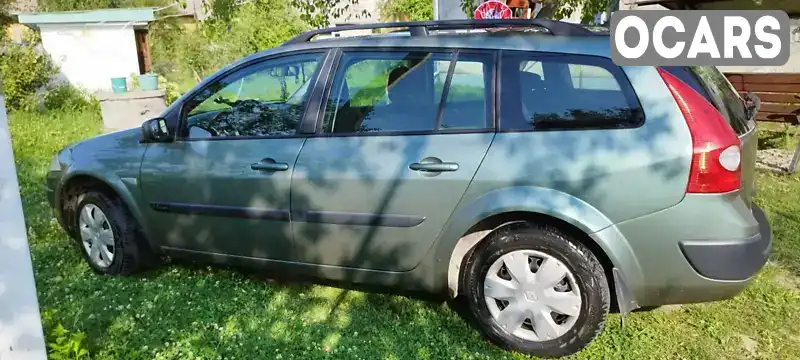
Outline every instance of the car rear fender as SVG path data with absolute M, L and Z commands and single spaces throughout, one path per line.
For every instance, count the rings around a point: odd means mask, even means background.
M 490 233 L 497 228 L 475 230 L 479 223 L 496 215 L 521 212 L 533 215 L 544 215 L 566 222 L 588 235 L 605 254 L 615 268 L 619 269 L 626 278 L 638 278 L 640 273 L 639 266 L 626 240 L 620 236 L 604 236 L 598 232 L 613 226 L 612 222 L 600 212 L 589 204 L 564 192 L 545 188 L 529 186 L 502 188 L 489 192 L 468 203 L 462 203 L 454 213 L 437 243 L 437 256 L 439 276 L 446 277 L 450 295 L 455 297 L 458 293 L 460 271 L 465 256 Z

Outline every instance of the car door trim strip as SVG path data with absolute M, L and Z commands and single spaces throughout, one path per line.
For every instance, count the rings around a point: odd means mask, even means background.
M 425 221 L 425 217 L 409 215 L 381 214 L 341 212 L 315 211 L 309 211 L 307 212 L 292 212 L 292 220 L 297 222 L 349 225 L 392 227 L 415 227 Z
M 274 210 L 232 206 L 197 204 L 162 202 L 159 202 L 150 204 L 155 211 L 190 215 L 200 215 L 264 220 L 283 221 L 289 221 L 290 217 L 289 211 L 283 210 Z
M 320 211 L 292 212 L 281 210 L 274 210 L 245 207 L 215 205 L 162 202 L 155 202 L 150 204 L 152 209 L 156 211 L 179 214 L 212 216 L 279 221 L 289 221 L 291 216 L 291 220 L 300 222 L 366 226 L 395 227 L 415 227 L 426 221 L 425 217 L 409 215 L 383 214 Z

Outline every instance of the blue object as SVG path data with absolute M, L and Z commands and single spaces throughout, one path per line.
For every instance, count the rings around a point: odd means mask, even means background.
M 114 93 L 123 93 L 127 92 L 127 79 L 123 77 L 118 77 L 120 78 L 112 78 L 111 81 L 112 85 L 112 89 Z
M 138 76 L 138 89 L 143 91 L 154 90 L 158 90 L 158 79 L 157 75 L 148 74 Z

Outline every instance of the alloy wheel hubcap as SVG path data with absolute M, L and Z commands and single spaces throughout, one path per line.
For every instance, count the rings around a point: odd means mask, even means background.
M 496 322 L 508 332 L 524 340 L 541 342 L 555 339 L 567 332 L 573 327 L 580 313 L 582 304 L 580 291 L 574 276 L 563 262 L 547 254 L 533 250 L 517 250 L 504 255 L 494 262 L 484 278 L 484 299 L 491 315 Z
M 87 204 L 81 209 L 79 217 L 79 228 L 83 247 L 92 263 L 102 268 L 110 266 L 114 259 L 115 252 L 114 235 L 109 222 L 106 216 L 100 208 L 92 204 Z

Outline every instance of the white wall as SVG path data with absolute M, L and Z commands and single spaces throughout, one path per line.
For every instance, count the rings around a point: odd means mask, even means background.
M 139 68 L 133 27 L 129 24 L 121 23 L 107 23 L 109 24 L 51 25 L 40 25 L 42 42 L 45 50 L 60 67 L 62 78 L 77 86 L 89 91 L 110 90 L 112 77 L 129 77 L 132 73 L 139 74 Z
M 436 2 L 435 7 L 438 6 L 438 8 L 434 11 L 438 11 L 438 18 L 434 20 L 449 20 L 468 19 L 467 15 L 461 10 L 461 0 L 432 0 Z M 437 14 L 434 14 L 435 18 Z

